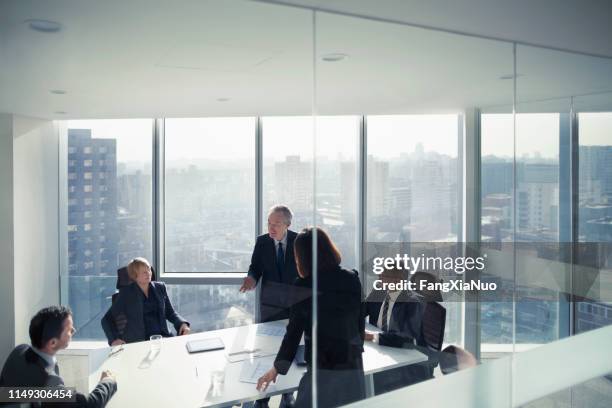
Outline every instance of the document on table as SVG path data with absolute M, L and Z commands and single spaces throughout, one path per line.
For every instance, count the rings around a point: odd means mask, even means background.
M 255 327 L 249 326 L 238 328 L 238 332 L 236 335 L 233 343 L 227 350 L 227 357 L 229 362 L 238 362 L 253 357 L 259 357 L 272 355 L 276 354 L 280 346 L 281 340 L 280 336 L 266 335 L 259 336 Z M 273 327 L 267 332 L 278 332 L 273 328 L 277 325 L 270 325 Z
M 256 384 L 259 378 L 264 374 L 271 368 L 273 367 L 274 358 L 269 357 L 265 358 L 259 358 L 251 359 L 243 361 L 240 375 L 239 380 L 240 382 L 251 383 Z
M 263 335 L 270 336 L 280 337 L 284 336 L 286 330 L 285 326 L 278 325 L 274 325 L 270 324 L 271 325 L 265 325 L 259 326 L 258 325 L 256 334 L 259 336 Z
M 382 333 L 382 330 L 376 326 L 366 321 L 365 328 L 365 330 L 371 333 Z

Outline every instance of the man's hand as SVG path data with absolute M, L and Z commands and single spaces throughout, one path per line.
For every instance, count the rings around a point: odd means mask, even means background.
M 111 344 L 111 346 L 116 346 L 124 344 L 126 344 L 126 342 L 124 340 L 120 339 L 115 339 Z
M 377 333 L 366 331 L 365 330 L 364 340 L 366 341 L 377 342 Z
M 242 293 L 252 290 L 256 287 L 257 283 L 252 277 L 248 276 L 244 278 L 243 283 L 239 290 Z
M 190 328 L 188 324 L 184 323 L 180 326 L 179 331 L 179 336 L 184 335 L 186 335 L 190 333 Z
M 100 379 L 100 381 L 104 380 L 105 378 L 109 378 L 114 381 L 116 381 L 115 375 L 110 371 L 106 370 L 102 372 Z
M 259 378 L 256 387 L 258 391 L 265 391 L 272 382 L 276 383 L 276 379 L 278 375 L 276 368 L 272 367 L 272 368 Z

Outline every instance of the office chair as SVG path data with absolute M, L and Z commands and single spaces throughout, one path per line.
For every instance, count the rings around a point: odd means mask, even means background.
M 133 282 L 128 273 L 127 266 L 123 266 L 117 270 L 117 274 L 116 291 L 112 294 L 111 299 L 111 304 L 114 303 L 119 293 L 119 289 L 128 285 Z M 114 320 L 116 326 L 119 332 L 123 331 L 127 323 L 127 316 L 117 316 Z M 155 281 L 156 279 L 156 273 L 153 267 L 151 267 L 152 276 L 150 280 Z
M 444 375 L 452 373 L 466 368 L 475 367 L 478 363 L 475 357 L 469 352 L 457 346 L 451 345 L 442 350 L 439 357 L 440 369 Z
M 439 352 L 442 348 L 444 338 L 446 314 L 445 308 L 436 302 L 427 302 L 424 309 L 422 324 L 423 335 L 425 342 L 429 348 Z
M 127 266 L 125 266 L 118 269 L 117 272 L 116 290 L 112 297 L 112 301 L 113 303 L 118 295 L 119 290 L 123 287 L 127 286 L 132 283 L 132 279 L 130 278 L 128 273 Z M 151 279 L 152 281 L 156 281 L 156 273 L 153 267 L 151 267 L 152 276 Z

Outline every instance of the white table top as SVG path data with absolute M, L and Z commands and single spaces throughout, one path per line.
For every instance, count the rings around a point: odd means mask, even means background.
M 106 407 L 112 408 L 123 407 L 213 407 L 230 405 L 296 390 L 305 368 L 293 364 L 287 375 L 279 375 L 276 384 L 272 384 L 265 393 L 258 392 L 254 384 L 239 381 L 243 361 L 230 363 L 227 357 L 228 350 L 256 347 L 268 351 L 270 355 L 262 358 L 270 362 L 270 368 L 282 340 L 279 336 L 256 336 L 257 326 L 266 325 L 283 325 L 287 323 L 283 321 L 244 326 L 163 339 L 160 352 L 155 356 L 150 352 L 151 348 L 150 341 L 124 345 L 122 350 L 107 359 L 90 377 L 90 386 L 93 390 L 102 370 L 112 370 L 118 380 L 118 390 Z M 365 374 L 369 374 L 428 360 L 425 355 L 415 350 L 390 348 L 367 342 L 363 356 Z M 226 346 L 225 350 L 221 350 L 190 354 L 186 351 L 186 343 L 192 340 L 220 337 Z M 220 395 L 214 397 L 211 387 L 211 372 L 220 370 L 224 371 L 225 375 Z

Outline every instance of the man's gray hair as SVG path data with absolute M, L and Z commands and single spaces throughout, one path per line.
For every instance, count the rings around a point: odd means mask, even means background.
M 283 205 L 273 205 L 275 206 L 271 207 L 268 213 L 268 216 L 272 214 L 273 213 L 281 213 L 283 216 L 285 220 L 286 225 L 290 225 L 292 221 L 293 215 L 292 211 L 287 206 Z

